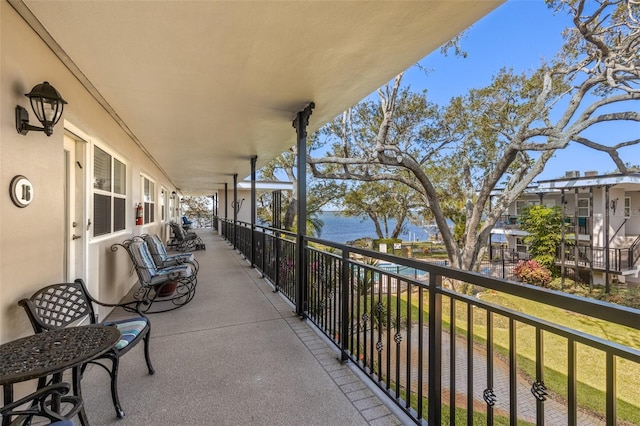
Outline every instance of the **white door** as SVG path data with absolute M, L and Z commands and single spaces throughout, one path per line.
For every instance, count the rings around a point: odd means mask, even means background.
M 77 278 L 82 278 L 86 280 L 85 272 L 87 227 L 84 208 L 84 178 L 83 155 L 85 143 L 65 134 L 64 139 L 65 198 L 64 249 L 64 262 L 63 269 L 65 282 L 71 282 Z

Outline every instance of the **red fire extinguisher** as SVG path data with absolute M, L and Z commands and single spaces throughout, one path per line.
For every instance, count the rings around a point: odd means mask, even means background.
M 136 225 L 143 225 L 143 207 L 142 203 L 139 203 L 136 208 Z

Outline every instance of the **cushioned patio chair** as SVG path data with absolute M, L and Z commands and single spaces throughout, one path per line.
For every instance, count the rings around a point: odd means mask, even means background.
M 120 307 L 127 310 L 137 312 L 138 317 L 102 322 L 103 325 L 114 325 L 121 333 L 121 337 L 114 348 L 89 363 L 98 365 L 105 369 L 111 376 L 111 391 L 114 408 L 118 417 L 122 418 L 124 414 L 118 396 L 117 383 L 119 359 L 140 341 L 144 340 L 144 354 L 149 374 L 154 374 L 154 369 L 151 363 L 149 352 L 150 322 L 140 311 L 140 302 L 136 301 L 128 303 L 116 304 L 103 303 L 93 298 L 89 293 L 82 279 L 77 279 L 72 283 L 63 283 L 50 285 L 39 290 L 30 297 L 20 300 L 18 304 L 24 308 L 36 333 L 77 325 L 87 318 L 90 324 L 98 324 L 97 317 L 92 303 L 107 307 Z M 111 362 L 111 367 L 101 362 L 101 360 L 107 360 Z M 86 365 L 81 369 L 83 373 Z
M 204 243 L 195 232 L 185 232 L 183 228 L 177 223 L 172 221 L 170 225 L 173 235 L 172 239 L 169 241 L 168 246 L 176 250 L 181 251 L 204 249 Z
M 71 386 L 67 383 L 56 383 L 51 385 L 41 388 L 26 396 L 10 403 L 0 408 L 0 417 L 11 421 L 10 426 L 26 425 L 37 424 L 43 424 L 61 426 L 72 426 L 75 424 L 70 420 L 79 413 L 83 405 L 82 399 L 77 396 L 68 395 Z M 62 413 L 54 412 L 51 408 L 52 398 L 59 398 L 59 402 Z M 48 423 L 40 423 L 43 421 L 48 421 Z
M 197 274 L 199 268 L 199 264 L 192 253 L 181 253 L 169 255 L 162 241 L 159 236 L 154 234 L 155 235 L 142 235 L 142 237 L 147 244 L 157 268 L 161 269 L 167 267 L 185 264 L 190 265 L 193 269 L 194 274 Z
M 187 304 L 194 298 L 197 280 L 191 265 L 183 264 L 161 268 L 157 267 L 146 242 L 140 237 L 136 237 L 111 246 L 112 251 L 117 251 L 119 247 L 124 248 L 128 254 L 139 279 L 139 288 L 133 294 L 134 299 L 143 303 L 140 308 L 144 313 L 153 313 L 164 312 L 178 308 Z
M 188 219 L 184 214 L 182 217 L 182 226 L 185 231 L 190 229 L 193 222 Z

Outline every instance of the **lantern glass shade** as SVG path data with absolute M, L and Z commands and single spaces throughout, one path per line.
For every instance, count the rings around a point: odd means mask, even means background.
M 64 106 L 67 102 L 62 98 L 60 93 L 46 81 L 41 84 L 36 85 L 26 96 L 30 99 L 31 106 L 38 119 L 44 127 L 45 134 L 49 135 L 53 132 L 53 128 L 61 118 Z

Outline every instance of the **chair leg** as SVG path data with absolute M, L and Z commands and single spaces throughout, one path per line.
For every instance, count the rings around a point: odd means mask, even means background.
M 121 407 L 118 395 L 117 384 L 117 380 L 119 365 L 119 358 L 115 355 L 112 360 L 113 362 L 112 369 L 110 373 L 111 377 L 111 388 L 112 398 L 117 417 L 119 418 L 123 418 L 125 414 Z
M 144 354 L 148 369 L 150 375 L 154 375 L 155 371 L 151 363 L 150 355 L 149 350 L 150 344 L 150 332 L 148 331 L 145 336 L 144 339 Z
M 87 364 L 83 364 L 81 367 L 75 366 L 72 371 L 73 389 L 74 395 L 82 399 L 81 384 L 81 380 L 85 369 Z M 79 420 L 82 426 L 89 426 L 88 418 L 83 403 L 82 407 L 78 413 Z

